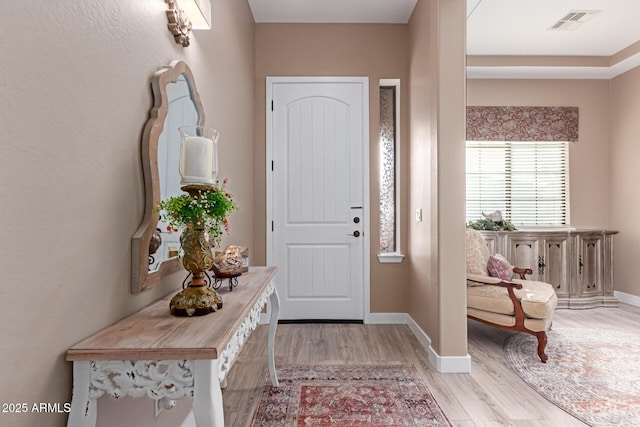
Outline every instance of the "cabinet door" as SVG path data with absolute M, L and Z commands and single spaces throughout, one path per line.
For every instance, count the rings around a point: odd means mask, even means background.
M 570 241 L 569 236 L 559 237 L 547 237 L 541 240 L 542 250 L 538 260 L 538 273 L 540 280 L 551 284 L 554 288 L 558 297 L 569 297 L 569 292 L 568 255 L 570 251 L 569 247 Z
M 537 237 L 525 234 L 526 235 L 511 235 L 508 242 L 507 252 L 506 257 L 515 267 L 528 268 L 533 271 L 533 275 L 526 279 L 533 280 L 542 280 L 538 272 L 539 241 Z
M 501 253 L 499 247 L 499 236 L 497 233 L 489 231 L 482 231 L 481 233 L 483 236 L 488 247 L 489 251 L 491 255 L 495 255 L 497 253 Z
M 605 296 L 613 297 L 614 293 L 613 282 L 613 234 L 605 234 L 603 240 L 603 292 Z M 617 300 L 614 298 L 613 306 L 617 306 Z
M 577 238 L 578 246 L 578 255 L 577 276 L 578 290 L 581 296 L 588 296 L 603 295 L 604 270 L 603 269 L 603 235 L 597 235 L 583 234 Z

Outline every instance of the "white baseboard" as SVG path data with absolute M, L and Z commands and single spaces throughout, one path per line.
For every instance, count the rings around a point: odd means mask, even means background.
M 367 324 L 406 324 L 423 347 L 427 351 L 430 363 L 438 372 L 445 373 L 470 373 L 471 360 L 469 355 L 463 356 L 441 356 L 435 351 L 431 345 L 431 339 L 414 320 L 408 313 L 372 313 L 367 316 L 366 321 Z
M 439 373 L 470 373 L 471 369 L 471 360 L 469 355 L 463 356 L 447 356 L 443 357 L 439 355 L 430 346 L 429 351 L 429 360 L 432 366 L 434 366 Z
M 407 314 L 407 325 L 414 335 L 425 349 L 429 354 L 432 348 L 431 345 L 431 339 L 414 320 L 411 316 Z M 430 360 L 432 355 L 429 355 Z
M 408 321 L 408 326 L 425 349 L 428 354 L 430 364 L 439 372 L 444 373 L 469 373 L 471 366 L 471 360 L 469 355 L 463 356 L 441 356 L 435 351 L 431 345 L 431 340 L 429 337 L 411 317 L 407 313 Z
M 630 294 L 618 291 L 614 291 L 614 296 L 621 302 L 638 307 L 640 307 L 640 297 L 635 295 Z
M 181 427 L 196 427 L 195 419 L 193 411 L 190 411 L 187 417 L 183 423 L 182 422 Z
M 409 317 L 407 313 L 369 313 L 365 318 L 365 324 L 408 324 Z

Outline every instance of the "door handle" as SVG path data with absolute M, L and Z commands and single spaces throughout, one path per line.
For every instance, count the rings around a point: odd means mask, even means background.
M 582 274 L 584 265 L 582 255 L 580 255 L 579 258 L 579 274 Z
M 538 261 L 538 271 L 539 275 L 543 275 L 546 265 L 544 261 L 544 256 L 539 256 Z
M 353 234 L 348 234 L 348 236 L 358 237 L 360 236 L 360 232 L 356 230 L 356 231 L 353 232 Z

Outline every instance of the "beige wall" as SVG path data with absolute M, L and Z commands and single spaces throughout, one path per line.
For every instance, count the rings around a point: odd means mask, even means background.
M 467 356 L 466 280 L 465 219 L 465 196 L 466 174 L 465 156 L 466 96 L 465 90 L 466 16 L 466 0 L 439 0 L 438 65 L 438 108 L 437 112 L 438 126 L 438 188 L 436 197 L 438 202 L 438 262 L 440 320 L 439 333 L 432 345 L 440 356 Z
M 638 256 L 640 245 L 640 227 L 638 223 L 638 214 L 640 210 L 640 200 L 638 186 L 640 179 L 640 168 L 637 163 L 640 156 L 640 145 L 637 138 L 640 133 L 640 66 L 613 79 L 611 83 L 611 107 L 610 111 L 611 131 L 611 187 L 612 227 L 620 231 L 615 240 L 614 272 L 615 270 L 614 289 L 640 298 L 640 283 L 637 272 Z
M 435 33 L 437 26 L 437 2 L 424 0 L 418 2 L 409 24 L 410 38 L 410 192 L 409 211 L 423 209 L 423 222 L 417 222 L 409 216 L 409 277 L 410 283 L 408 312 L 412 317 L 432 339 L 437 338 L 439 318 L 437 267 L 437 249 L 431 242 L 437 242 L 437 216 L 432 213 L 438 201 L 430 196 L 437 191 L 437 157 L 436 130 L 437 88 L 435 83 L 437 76 L 437 49 Z
M 465 90 L 465 2 L 461 0 L 450 1 L 422 0 L 417 5 L 410 22 L 410 110 L 411 130 L 410 153 L 410 183 L 411 187 L 409 213 L 423 208 L 424 222 L 410 221 L 410 267 L 409 313 L 431 339 L 434 351 L 441 356 L 467 356 L 466 323 L 464 215 L 464 189 L 465 175 L 464 152 Z
M 168 293 L 182 282 L 182 273 L 167 279 L 156 289 L 137 295 L 130 294 L 130 241 L 143 213 L 143 187 L 140 160 L 140 136 L 151 105 L 150 76 L 163 65 L 180 58 L 191 66 L 204 105 L 207 124 L 221 129 L 222 174 L 232 180 L 228 188 L 234 193 L 242 209 L 231 217 L 232 241 L 253 247 L 253 21 L 246 1 L 215 0 L 212 32 L 197 32 L 189 49 L 176 44 L 167 29 L 166 2 L 154 0 L 91 2 L 51 2 L 37 1 L 3 3 L 4 20 L 0 34 L 0 217 L 2 228 L 1 284 L 0 288 L 2 341 L 0 353 L 0 397 L 2 402 L 69 402 L 71 397 L 71 364 L 65 361 L 65 350 L 73 344 Z M 126 425 L 116 417 L 125 417 L 128 425 L 179 425 L 173 417 L 184 417 L 186 405 L 154 420 L 152 400 L 113 403 L 100 399 L 99 425 Z M 65 426 L 67 414 L 0 414 L 0 425 L 11 427 Z
M 467 105 L 519 105 L 542 106 L 579 106 L 579 142 L 569 144 L 570 224 L 577 227 L 609 227 L 611 223 L 611 210 L 610 199 L 611 177 L 609 133 L 609 80 L 491 80 L 469 79 L 467 83 Z
M 255 228 L 256 242 L 252 257 L 259 262 L 266 262 L 266 241 L 265 144 L 265 101 L 267 76 L 365 76 L 369 78 L 370 96 L 370 146 L 371 266 L 371 312 L 407 312 L 407 273 L 406 264 L 380 264 L 377 259 L 379 236 L 379 175 L 378 171 L 379 97 L 377 88 L 379 79 L 388 78 L 399 78 L 401 82 L 401 111 L 408 111 L 407 84 L 408 80 L 407 59 L 408 34 L 406 25 L 346 24 L 257 24 L 255 31 L 256 64 L 255 73 L 255 197 Z M 400 178 L 402 211 L 406 213 L 407 187 L 407 156 L 408 138 L 401 138 L 401 171 Z M 408 135 L 408 117 L 401 114 L 401 135 Z M 401 230 L 402 241 L 407 242 L 406 227 Z

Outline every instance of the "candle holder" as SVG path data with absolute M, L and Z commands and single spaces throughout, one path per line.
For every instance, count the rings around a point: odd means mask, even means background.
M 214 255 L 212 249 L 220 243 L 222 231 L 228 231 L 227 215 L 237 208 L 230 193 L 225 190 L 226 178 L 221 184 L 216 181 L 218 170 L 217 141 L 219 134 L 217 130 L 200 126 L 187 126 L 179 128 L 181 140 L 180 149 L 179 171 L 181 176 L 181 189 L 188 194 L 182 194 L 159 201 L 155 211 L 160 212 L 169 232 L 183 231 L 180 240 L 182 248 L 182 264 L 191 274 L 191 281 L 170 300 L 170 312 L 177 316 L 194 316 L 205 315 L 222 308 L 222 300 L 219 294 L 208 286 L 205 276 L 214 264 Z
M 208 207 L 202 209 L 200 214 L 190 215 L 194 217 L 186 224 L 180 240 L 183 251 L 182 265 L 191 273 L 192 279 L 188 286 L 173 297 L 170 303 L 170 312 L 177 316 L 192 316 L 205 315 L 222 308 L 222 299 L 216 291 L 208 287 L 204 278 L 205 272 L 213 267 L 214 259 L 212 251 L 212 241 L 218 238 L 219 230 L 210 226 L 205 218 L 209 212 L 208 195 L 217 191 L 215 184 L 218 172 L 217 142 L 219 135 L 218 130 L 201 126 L 183 126 L 178 129 L 180 136 L 180 151 L 179 172 L 181 176 L 181 189 L 189 194 L 193 206 L 186 206 L 186 211 L 197 208 L 200 201 Z M 211 236 L 212 229 L 215 235 Z
M 178 129 L 180 134 L 180 153 L 179 172 L 181 176 L 181 185 L 196 184 L 215 184 L 218 172 L 218 143 L 219 131 L 202 126 L 183 126 Z
M 206 271 L 210 270 L 214 264 L 214 257 L 211 249 L 212 245 L 212 237 L 203 222 L 193 225 L 184 231 L 180 240 L 183 250 L 183 265 L 192 275 L 192 279 L 186 288 L 179 292 L 170 300 L 170 313 L 177 316 L 194 316 L 205 315 L 222 308 L 223 304 L 220 296 L 215 290 L 208 287 L 204 276 Z M 189 184 L 180 188 L 194 198 L 201 198 L 205 193 L 217 190 L 215 186 L 210 184 Z

